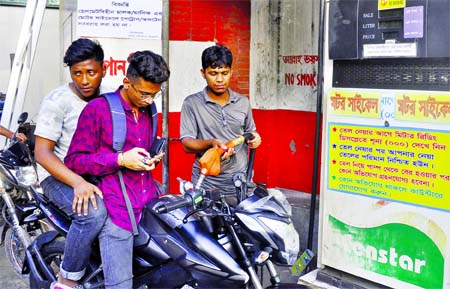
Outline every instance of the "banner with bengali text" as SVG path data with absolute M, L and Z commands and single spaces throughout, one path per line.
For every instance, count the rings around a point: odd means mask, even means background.
M 450 289 L 450 275 L 445 273 L 450 266 L 450 92 L 342 88 L 329 90 L 325 104 L 324 141 L 321 200 L 322 204 L 321 251 L 321 264 L 332 267 L 392 288 L 413 289 L 423 288 L 432 289 Z
M 450 132 L 427 131 L 411 129 L 381 128 L 348 124 L 329 123 L 329 169 L 328 188 L 349 193 L 361 194 L 379 198 L 450 211 Z

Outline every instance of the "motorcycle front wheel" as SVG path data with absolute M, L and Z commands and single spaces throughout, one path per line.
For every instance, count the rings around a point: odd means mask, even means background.
M 29 274 L 22 274 L 22 269 L 25 258 L 25 249 L 16 232 L 10 227 L 6 232 L 5 241 L 5 249 L 7 257 L 16 275 L 25 280 L 29 278 Z M 45 221 L 39 221 L 39 228 L 33 231 L 28 232 L 30 239 L 33 240 L 39 235 L 52 229 L 51 225 L 50 225 Z
M 19 277 L 25 280 L 30 276 L 27 274 L 22 274 L 22 269 L 25 257 L 25 249 L 22 244 L 16 233 L 10 227 L 6 234 L 5 245 L 5 249 L 8 260 L 12 267 L 15 274 Z

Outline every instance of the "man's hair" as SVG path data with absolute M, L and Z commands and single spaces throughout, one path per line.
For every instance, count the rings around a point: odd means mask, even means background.
M 167 64 L 163 58 L 163 57 L 148 50 L 143 51 L 138 51 L 132 54 L 128 57 L 129 67 L 128 65 L 126 76 L 130 79 L 142 78 L 147 81 L 157 84 L 163 83 L 168 79 L 170 75 L 170 71 Z
M 212 69 L 224 66 L 232 67 L 232 63 L 233 59 L 231 51 L 226 47 L 221 45 L 217 45 L 206 48 L 203 52 L 202 55 L 202 67 L 204 70 L 209 67 L 214 68 Z
M 65 55 L 63 60 L 66 65 L 70 67 L 75 64 L 86 60 L 93 59 L 99 63 L 103 65 L 104 56 L 104 52 L 100 44 L 96 40 L 92 40 L 85 38 L 81 38 L 72 42 L 72 43 L 66 51 Z

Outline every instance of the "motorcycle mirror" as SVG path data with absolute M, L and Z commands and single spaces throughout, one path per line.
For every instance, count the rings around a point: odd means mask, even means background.
M 22 112 L 19 117 L 17 121 L 18 124 L 20 125 L 24 123 L 27 119 L 28 117 L 28 113 L 26 112 Z

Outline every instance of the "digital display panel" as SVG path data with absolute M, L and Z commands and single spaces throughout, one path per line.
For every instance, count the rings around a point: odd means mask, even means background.
M 397 9 L 383 10 L 379 11 L 379 18 L 396 17 L 403 17 L 403 8 L 401 8 Z
M 403 20 L 386 20 L 384 21 L 379 21 L 378 24 L 378 28 L 381 29 L 398 29 L 402 27 L 403 25 Z

